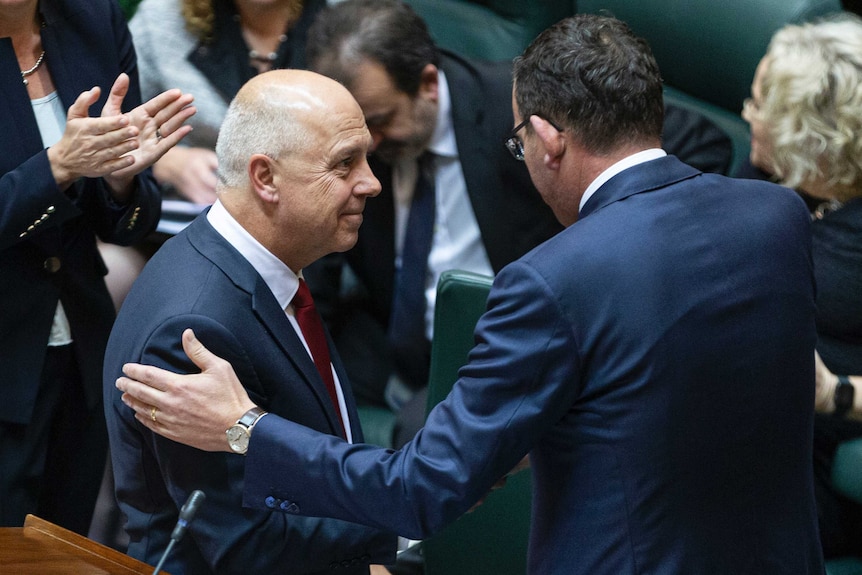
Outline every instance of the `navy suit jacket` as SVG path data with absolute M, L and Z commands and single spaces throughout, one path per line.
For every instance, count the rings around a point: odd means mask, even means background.
M 263 419 L 252 438 L 246 464 L 245 504 L 259 509 L 274 501 L 286 502 L 296 515 L 337 517 L 389 528 L 411 537 L 427 537 L 461 515 L 529 451 L 535 481 L 528 572 L 538 574 L 798 574 L 823 572 L 812 489 L 811 449 L 813 390 L 814 294 L 809 215 L 796 193 L 772 184 L 704 174 L 669 156 L 627 169 L 606 182 L 584 206 L 578 222 L 498 273 L 476 333 L 476 344 L 451 394 L 431 412 L 425 428 L 399 452 L 349 445 L 275 417 Z
M 95 238 L 126 246 L 144 238 L 156 225 L 160 212 L 160 195 L 148 169 L 136 178 L 136 192 L 128 205 L 114 206 L 102 179 L 81 178 L 63 193 L 56 185 L 10 39 L 0 37 L 0 348 L 3 400 L 0 404 L 0 422 L 29 423 L 37 395 L 49 335 L 58 300 L 62 302 L 70 324 L 77 358 L 88 404 L 94 408 L 101 399 L 101 376 L 104 348 L 116 313 L 103 279 L 107 270 L 97 250 Z M 114 79 L 123 71 L 130 75 L 130 88 L 123 107 L 127 111 L 140 104 L 135 54 L 125 20 L 115 2 L 108 0 L 42 0 L 39 5 L 44 22 L 41 32 L 46 62 L 64 108 L 69 109 L 81 92 L 100 85 L 103 94 L 89 112 L 98 117 Z
M 118 502 L 128 518 L 129 554 L 154 565 L 165 549 L 182 505 L 192 490 L 202 489 L 207 497 L 190 529 L 190 536 L 176 548 L 164 568 L 171 573 L 316 573 L 338 566 L 346 573 L 368 573 L 368 563 L 391 563 L 394 559 L 396 537 L 373 529 L 336 520 L 293 517 L 280 512 L 244 510 L 241 503 L 245 459 L 242 455 L 204 452 L 166 440 L 139 425 L 113 385 L 125 362 L 133 361 L 156 365 L 178 372 L 199 372 L 182 351 L 180 336 L 190 326 L 203 343 L 232 362 L 254 400 L 265 409 L 328 434 L 341 432 L 338 417 L 316 368 L 274 296 L 256 271 L 206 220 L 206 212 L 156 253 L 135 283 L 118 316 L 106 353 L 104 386 L 106 412 Z M 363 440 L 355 404 L 337 354 L 330 345 L 334 365 L 343 386 L 354 438 Z

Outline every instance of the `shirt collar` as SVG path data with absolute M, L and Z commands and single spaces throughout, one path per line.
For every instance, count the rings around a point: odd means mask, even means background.
M 445 74 L 442 70 L 438 69 L 438 110 L 435 128 L 428 146 L 427 150 L 438 156 L 457 158 L 458 154 L 455 135 L 450 93 Z
M 298 275 L 267 249 L 236 221 L 218 199 L 207 213 L 207 220 L 217 232 L 247 260 L 262 278 L 280 305 L 284 309 L 289 305 L 298 288 Z
M 601 173 L 587 188 L 581 198 L 579 205 L 579 212 L 589 199 L 600 187 L 614 176 L 623 171 L 629 168 L 642 163 L 662 157 L 667 155 L 665 151 L 659 148 L 651 148 L 636 153 L 626 157 L 612 165 Z

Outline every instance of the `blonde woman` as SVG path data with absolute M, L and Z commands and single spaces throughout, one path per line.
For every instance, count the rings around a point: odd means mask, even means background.
M 785 27 L 775 34 L 753 80 L 751 97 L 746 101 L 742 116 L 751 124 L 751 165 L 801 193 L 812 208 L 813 260 L 817 285 L 818 370 L 817 414 L 815 420 L 815 468 L 822 540 L 826 557 L 851 553 L 862 556 L 862 509 L 832 492 L 829 481 L 832 457 L 838 442 L 862 435 L 862 386 L 858 377 L 850 378 L 834 374 L 862 374 L 862 20 L 848 13 L 818 23 Z

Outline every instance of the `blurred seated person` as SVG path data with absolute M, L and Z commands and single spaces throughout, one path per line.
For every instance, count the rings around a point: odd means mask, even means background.
M 264 2 L 253 0 L 143 0 L 138 6 L 130 25 L 138 57 L 138 67 L 143 97 L 147 98 L 171 86 L 195 94 L 197 113 L 190 123 L 193 130 L 181 145 L 172 150 L 153 166 L 154 175 L 163 188 L 172 190 L 181 198 L 200 204 L 210 204 L 215 200 L 216 164 L 215 146 L 218 130 L 231 100 L 243 84 L 258 73 L 277 68 L 305 68 L 304 47 L 307 29 L 316 14 L 325 4 L 325 0 L 275 0 Z
M 490 276 L 562 229 L 535 189 L 525 166 L 499 144 L 509 137 L 513 128 L 511 62 L 484 62 L 469 60 L 435 46 L 424 21 L 405 3 L 394 0 L 348 0 L 325 8 L 308 32 L 308 67 L 343 83 L 359 102 L 374 140 L 371 166 L 384 188 L 379 197 L 367 204 L 357 246 L 344 255 L 335 253 L 311 266 L 305 274 L 335 337 L 359 402 L 388 407 L 400 414 L 393 443 L 398 447 L 411 438 L 424 420 L 437 280 L 443 271 L 456 268 Z M 667 108 L 663 145 L 668 152 L 705 171 L 725 172 L 731 159 L 731 143 L 725 134 L 705 118 L 681 108 Z M 422 184 L 431 186 L 428 196 L 422 190 Z
M 827 558 L 849 554 L 862 555 L 862 508 L 832 491 L 830 481 L 831 465 L 837 443 L 862 435 L 862 419 L 847 416 L 859 407 L 858 382 L 845 381 L 841 374 L 862 374 L 862 19 L 849 13 L 811 24 L 787 26 L 776 33 L 754 75 L 751 98 L 746 101 L 742 116 L 751 124 L 751 165 L 737 175 L 749 177 L 769 177 L 800 192 L 812 208 L 813 259 L 817 286 L 817 351 L 822 361 L 818 368 L 819 382 L 814 429 L 815 485 L 824 553 Z

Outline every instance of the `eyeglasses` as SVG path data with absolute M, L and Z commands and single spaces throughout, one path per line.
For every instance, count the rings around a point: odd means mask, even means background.
M 515 127 L 511 132 L 508 138 L 504 142 L 505 145 L 514 158 L 519 161 L 524 161 L 524 147 L 522 139 L 516 133 L 529 123 L 529 117 Z M 547 122 L 558 131 L 562 133 L 563 129 L 551 121 L 546 119 Z

